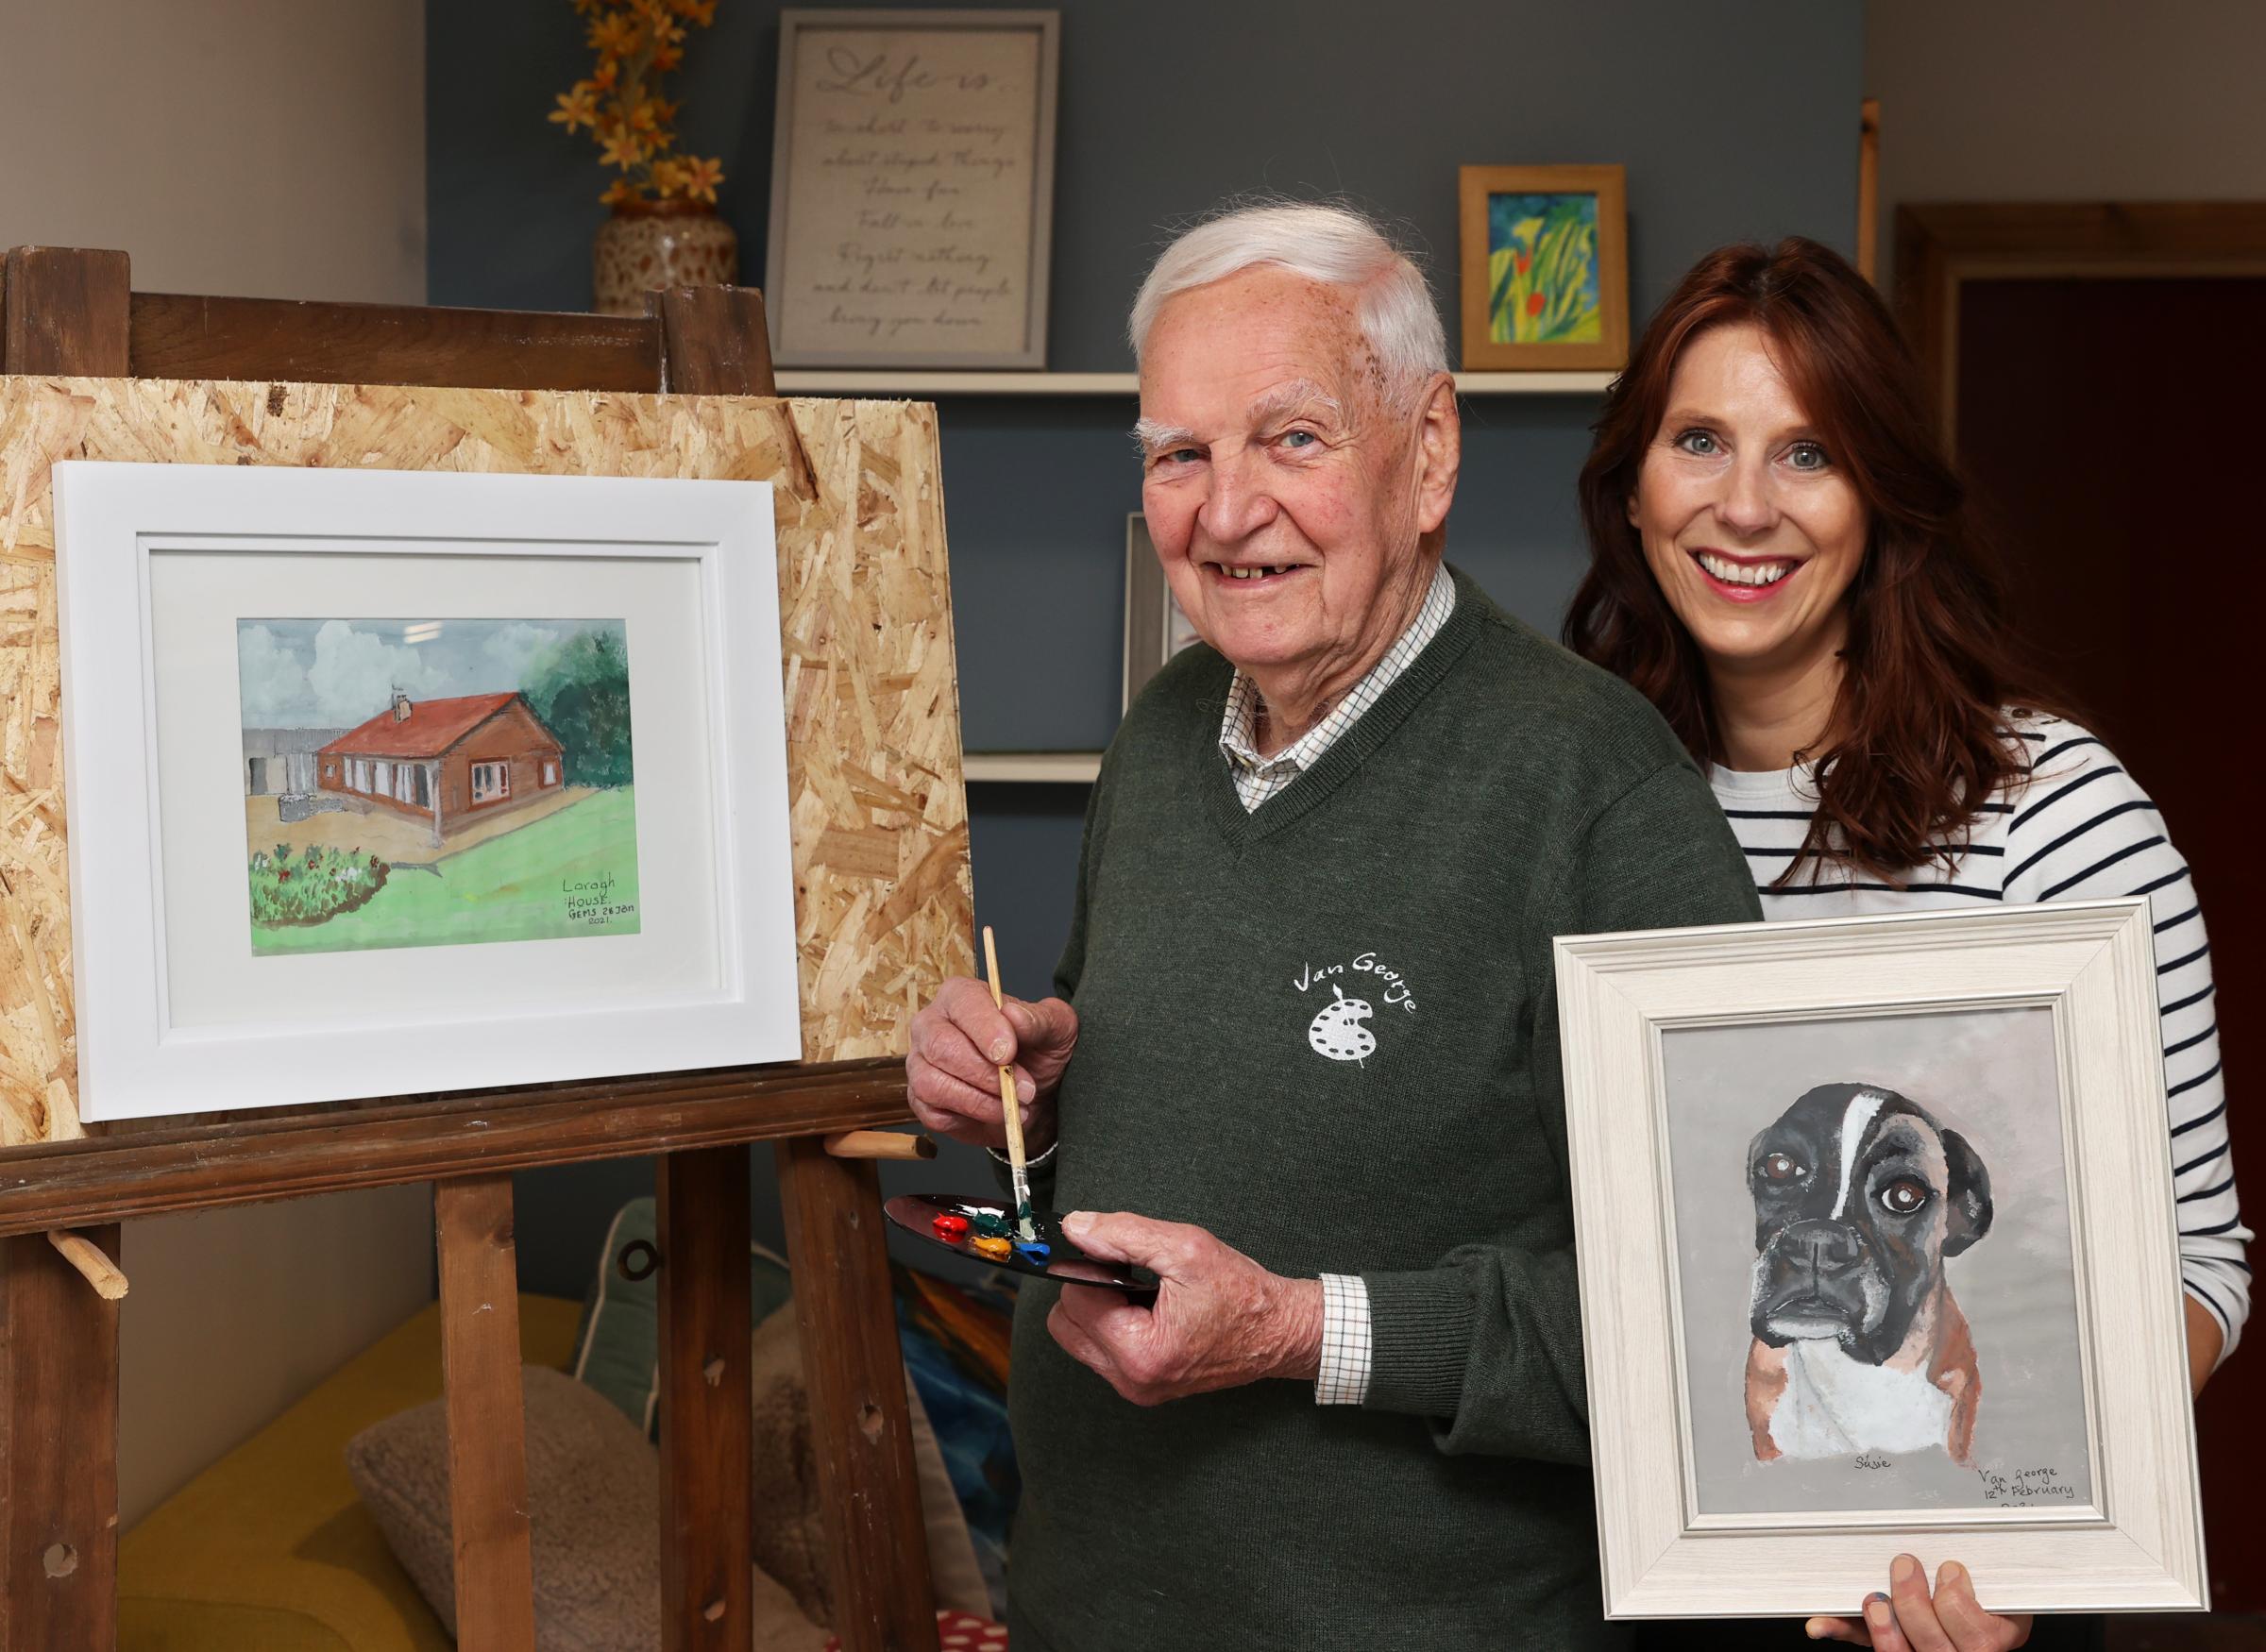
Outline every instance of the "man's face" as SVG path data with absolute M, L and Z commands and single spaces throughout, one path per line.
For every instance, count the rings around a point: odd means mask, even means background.
M 1441 478 L 1433 416 L 1388 410 L 1379 368 L 1358 325 L 1354 294 L 1261 265 L 1167 300 L 1143 347 L 1141 387 L 1144 514 L 1171 589 L 1198 633 L 1247 671 L 1289 668 L 1326 677 L 1383 649 L 1407 622 L 1429 567 L 1419 538 L 1444 522 L 1455 475 L 1452 454 Z M 1448 447 L 1453 448 L 1453 403 L 1443 388 Z

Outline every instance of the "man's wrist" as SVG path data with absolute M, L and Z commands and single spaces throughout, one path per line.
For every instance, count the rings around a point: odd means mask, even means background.
M 1319 1376 L 1321 1365 L 1324 1315 L 1324 1288 L 1319 1278 L 1306 1279 L 1279 1279 L 1276 1316 L 1279 1345 L 1276 1376 L 1312 1383 Z

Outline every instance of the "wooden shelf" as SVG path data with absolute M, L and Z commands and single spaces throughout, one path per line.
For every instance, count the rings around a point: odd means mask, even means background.
M 963 755 L 963 778 L 970 783 L 1008 783 L 1089 784 L 1097 778 L 1102 755 L 1099 751 L 1072 751 L 1064 752 L 972 752 Z
M 922 372 L 816 369 L 782 369 L 775 374 L 779 394 L 855 396 L 876 399 L 922 398 L 958 395 L 1031 396 L 1132 396 L 1138 394 L 1138 377 L 1131 373 L 1070 373 L 991 371 Z M 1612 372 L 1473 372 L 1455 375 L 1459 393 L 1467 396 L 1521 394 L 1595 396 L 1608 388 L 1616 375 Z

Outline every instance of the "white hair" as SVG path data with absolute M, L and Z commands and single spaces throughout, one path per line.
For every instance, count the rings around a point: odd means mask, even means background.
M 1383 372 L 1386 399 L 1399 407 L 1409 407 L 1433 375 L 1448 370 L 1446 335 L 1422 270 L 1372 219 L 1346 206 L 1269 201 L 1226 211 L 1181 233 L 1158 258 L 1135 296 L 1127 334 L 1138 363 L 1160 309 L 1173 296 L 1260 265 L 1277 266 L 1311 281 L 1356 291 L 1358 322 Z

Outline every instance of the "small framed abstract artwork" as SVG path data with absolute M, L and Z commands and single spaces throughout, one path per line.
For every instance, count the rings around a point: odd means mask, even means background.
M 1182 649 L 1201 640 L 1171 592 L 1141 513 L 1132 513 L 1127 516 L 1125 579 L 1125 625 L 1122 709 L 1127 709 L 1151 677 Z
M 103 1120 L 798 1058 L 800 1042 L 772 515 L 768 483 L 68 462 L 55 466 L 65 747 L 82 1117 Z
M 1625 364 L 1629 342 L 1625 178 L 1620 165 L 1587 166 L 1465 166 L 1460 169 L 1460 228 L 1463 340 L 1462 364 L 1466 370 L 1617 369 Z
M 1555 952 L 1606 1612 L 1614 1618 L 1856 1614 L 1900 1552 L 1965 1564 L 1992 1612 L 2203 1610 L 2206 1587 L 2149 909 L 2143 900 L 1560 938 Z

